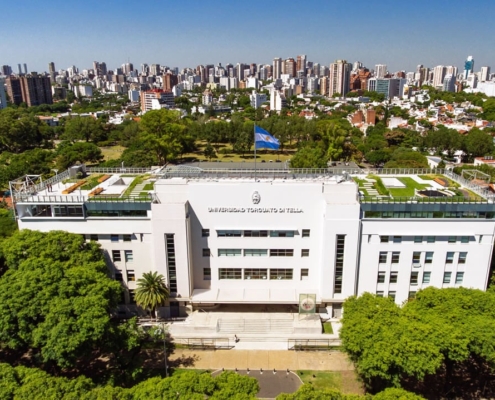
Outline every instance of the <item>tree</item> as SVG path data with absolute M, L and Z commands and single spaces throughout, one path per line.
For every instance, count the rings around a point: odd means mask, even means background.
M 326 168 L 328 160 L 323 149 L 317 145 L 306 145 L 299 149 L 295 155 L 291 158 L 290 163 L 291 168 Z
M 463 149 L 468 156 L 468 160 L 473 160 L 474 157 L 478 157 L 487 155 L 491 155 L 494 149 L 493 138 L 491 135 L 484 132 L 474 127 L 464 138 L 462 146 Z
M 57 150 L 58 155 L 57 158 L 57 164 L 60 169 L 66 169 L 78 163 L 87 163 L 85 162 L 97 163 L 103 160 L 103 156 L 100 148 L 93 143 L 79 142 L 72 144 L 67 142 Z
M 428 162 L 426 157 L 419 152 L 404 148 L 399 148 L 392 153 L 391 158 L 384 166 L 386 168 L 429 168 Z
M 105 140 L 105 132 L 101 120 L 91 117 L 84 117 L 76 116 L 66 121 L 64 128 L 64 132 L 61 138 L 67 140 L 74 142 L 81 140 L 96 142 Z
M 137 287 L 135 295 L 135 299 L 137 304 L 145 309 L 150 309 L 152 316 L 156 316 L 156 308 L 161 305 L 163 305 L 169 296 L 169 291 L 166 286 L 164 277 L 156 272 L 143 273 L 142 278 L 138 279 L 137 283 Z
M 207 157 L 211 162 L 211 158 L 215 155 L 215 150 L 211 144 L 209 143 L 208 142 L 204 150 L 204 152 L 205 157 Z

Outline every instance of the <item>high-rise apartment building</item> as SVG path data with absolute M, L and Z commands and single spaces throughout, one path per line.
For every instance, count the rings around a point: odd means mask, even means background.
M 235 68 L 236 74 L 236 76 L 239 82 L 243 80 L 245 77 L 245 71 L 246 67 L 245 64 L 241 63 L 237 63 Z
M 272 74 L 273 80 L 278 79 L 280 79 L 280 76 L 282 72 L 282 59 L 278 57 L 273 59 L 273 69 Z
M 456 76 L 451 74 L 447 74 L 444 79 L 443 84 L 442 90 L 445 92 L 455 92 L 456 84 Z
M 25 63 L 23 64 L 24 70 L 24 74 L 27 74 L 28 72 L 27 68 L 27 64 Z
M 7 92 L 11 103 L 17 105 L 21 104 L 23 100 L 22 97 L 21 85 L 20 78 L 18 77 L 13 76 L 9 76 L 6 80 Z
M 98 76 L 106 76 L 107 74 L 107 70 L 106 63 L 104 62 L 100 62 L 94 61 L 93 63 L 93 67 L 95 75 Z
M 306 55 L 299 55 L 297 56 L 296 69 L 298 71 L 306 71 L 307 63 L 307 59 Z
M 441 65 L 437 66 L 433 69 L 433 77 L 432 86 L 435 88 L 439 88 L 443 87 L 443 83 L 446 73 L 446 67 Z
M 166 91 L 171 91 L 175 85 L 176 86 L 178 83 L 178 76 L 170 72 L 167 72 L 163 77 L 163 90 Z
M 56 75 L 56 71 L 54 62 L 50 62 L 48 65 L 49 75 L 50 75 L 50 79 L 52 83 L 55 82 Z
M 3 65 L 1 68 L 1 74 L 5 76 L 10 76 L 12 73 L 12 68 L 8 65 Z
M 51 78 L 40 75 L 28 75 L 20 77 L 21 90 L 23 102 L 24 102 L 29 106 L 37 106 L 43 104 L 53 104 L 53 102 L 50 79 Z
M 379 79 L 384 78 L 387 73 L 387 65 L 383 64 L 379 64 L 375 65 L 375 77 Z
M 6 108 L 7 104 L 6 99 L 5 89 L 4 82 L 5 84 L 5 79 L 4 77 L 0 77 L 0 110 L 4 108 Z
M 468 78 L 469 74 L 473 73 L 474 67 L 474 60 L 472 56 L 468 56 L 467 60 L 465 62 L 464 66 L 463 79 L 465 80 Z
M 287 74 L 291 77 L 297 77 L 297 65 L 296 61 L 292 58 L 288 58 L 290 59 L 285 60 L 285 74 Z
M 160 64 L 152 64 L 150 67 L 150 75 L 155 76 L 161 75 L 160 74 Z
M 488 66 L 483 66 L 485 67 L 481 67 L 480 77 L 480 81 L 483 82 L 488 81 L 490 76 L 490 67 Z
M 349 63 L 345 60 L 336 60 L 334 63 L 330 64 L 329 91 L 328 96 L 331 97 L 337 94 L 344 96 L 349 92 L 350 84 L 350 73 L 353 65 Z
M 320 78 L 320 94 L 323 96 L 328 96 L 329 84 L 329 78 L 325 76 Z

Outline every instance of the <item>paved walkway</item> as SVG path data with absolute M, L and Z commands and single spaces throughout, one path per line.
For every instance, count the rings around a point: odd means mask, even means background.
M 353 371 L 354 367 L 345 354 L 339 351 L 298 351 L 274 350 L 201 350 L 175 349 L 173 354 L 168 357 L 172 363 L 176 360 L 186 368 L 203 369 L 245 369 L 249 368 L 253 370 L 262 368 L 265 370 L 315 370 L 338 371 Z

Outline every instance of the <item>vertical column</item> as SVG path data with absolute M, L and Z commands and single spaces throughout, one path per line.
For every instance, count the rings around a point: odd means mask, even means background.
M 166 255 L 168 270 L 168 280 L 170 293 L 177 293 L 177 281 L 176 264 L 175 247 L 174 234 L 165 234 L 166 244 Z
M 334 277 L 334 293 L 342 293 L 343 273 L 344 261 L 345 239 L 345 235 L 337 235 L 336 240 L 335 264 Z

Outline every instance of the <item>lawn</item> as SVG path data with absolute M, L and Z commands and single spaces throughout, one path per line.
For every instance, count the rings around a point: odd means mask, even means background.
M 315 389 L 335 389 L 347 394 L 358 394 L 363 395 L 364 393 L 362 385 L 359 381 L 354 371 L 324 371 L 302 370 L 297 372 L 303 383 L 311 384 Z
M 323 326 L 323 333 L 326 334 L 333 334 L 333 329 L 331 323 L 327 321 L 322 324 Z
M 118 145 L 114 146 L 104 147 L 100 147 L 101 150 L 105 161 L 112 160 L 120 158 L 120 157 L 125 149 L 125 147 Z
M 420 190 L 431 187 L 427 184 L 420 184 L 413 179 L 408 177 L 402 177 L 397 179 L 407 186 L 404 188 L 390 188 L 388 189 L 390 193 L 393 197 L 413 197 L 415 194 L 415 189 Z

